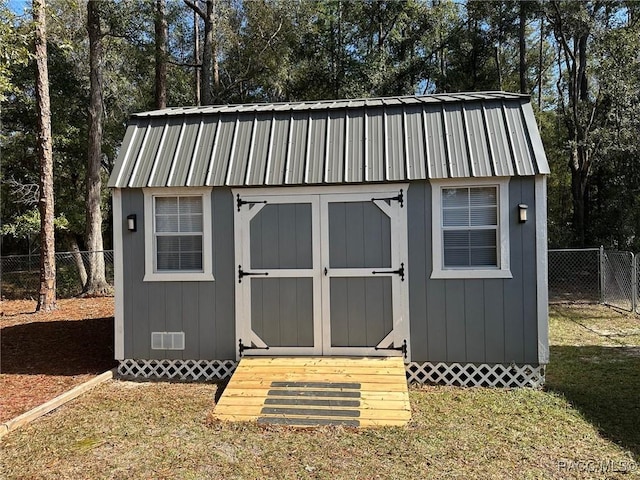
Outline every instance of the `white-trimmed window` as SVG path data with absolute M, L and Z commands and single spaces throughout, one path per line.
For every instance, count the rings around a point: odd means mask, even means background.
M 170 189 L 145 189 L 145 239 L 146 243 L 145 256 L 145 281 L 192 281 L 213 280 L 211 252 L 212 248 L 211 229 L 211 188 L 172 188 Z
M 433 222 L 432 229 L 433 259 L 433 270 L 431 278 L 511 278 L 509 263 L 508 204 L 508 178 L 486 178 L 488 179 L 450 180 L 432 181 L 432 190 Z

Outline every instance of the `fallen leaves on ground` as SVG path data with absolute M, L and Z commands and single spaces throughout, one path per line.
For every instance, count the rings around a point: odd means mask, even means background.
M 113 320 L 114 298 L 79 298 L 58 300 L 57 309 L 51 312 L 35 312 L 37 302 L 24 300 L 0 302 L 0 421 L 5 422 L 37 406 L 115 366 L 113 351 Z

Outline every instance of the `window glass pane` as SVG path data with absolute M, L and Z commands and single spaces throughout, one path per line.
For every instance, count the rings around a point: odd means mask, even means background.
M 469 188 L 444 188 L 442 191 L 442 204 L 444 208 L 461 207 L 467 208 L 469 204 L 468 198 L 469 196 Z
M 156 232 L 178 232 L 178 215 L 156 215 Z
M 190 235 L 188 236 L 157 236 L 157 268 L 159 271 L 166 270 L 202 270 L 202 235 Z
M 461 209 L 458 208 L 454 209 L 443 209 L 443 226 L 447 227 L 452 226 L 469 226 L 469 212 L 467 208 Z
M 471 253 L 471 266 L 497 267 L 497 257 L 496 248 L 472 248 Z
M 497 206 L 497 187 L 474 187 L 470 189 L 470 204 L 472 207 L 477 206 Z
M 470 231 L 470 247 L 489 247 L 496 248 L 496 230 L 493 229 L 489 230 L 474 230 Z
M 155 202 L 156 214 L 178 214 L 178 197 L 156 197 Z
M 202 207 L 202 197 L 198 196 L 188 196 L 184 197 L 179 197 L 179 214 L 201 213 L 203 212 Z
M 202 214 L 198 214 L 186 215 L 180 215 L 180 232 L 203 232 L 203 218 Z
M 471 226 L 493 226 L 497 225 L 497 207 L 492 206 L 490 207 L 479 207 L 471 208 L 470 215 L 470 222 Z

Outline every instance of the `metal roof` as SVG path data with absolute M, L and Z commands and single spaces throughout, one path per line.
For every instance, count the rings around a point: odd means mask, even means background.
M 172 108 L 135 114 L 131 118 L 108 186 L 115 187 L 294 185 L 381 182 L 427 179 L 548 174 L 549 168 L 528 96 L 503 92 L 484 92 L 329 101 Z

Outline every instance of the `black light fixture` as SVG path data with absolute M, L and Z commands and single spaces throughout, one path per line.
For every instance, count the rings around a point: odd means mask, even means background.
M 518 207 L 518 215 L 519 223 L 525 223 L 527 220 L 527 213 L 528 205 L 524 204 L 519 204 Z
M 129 231 L 133 232 L 137 231 L 137 223 L 136 214 L 131 214 L 127 216 L 127 227 Z

